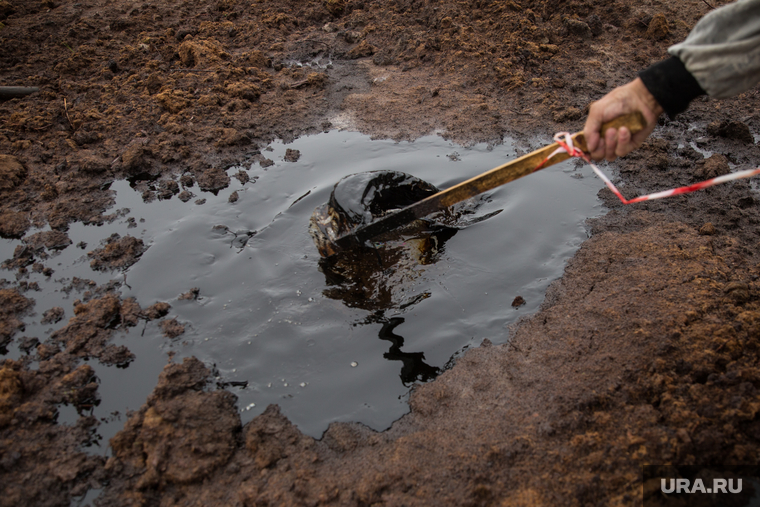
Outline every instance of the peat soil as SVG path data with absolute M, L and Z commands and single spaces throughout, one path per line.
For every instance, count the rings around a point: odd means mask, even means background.
M 120 299 L 117 284 L 91 288 L 69 309 L 36 307 L 29 270 L 53 275 L 49 252 L 68 246 L 67 226 L 73 222 L 100 223 L 112 220 L 110 182 L 130 177 L 147 201 L 218 190 L 228 184 L 227 167 L 255 157 L 268 142 L 341 127 L 383 138 L 412 139 L 434 132 L 461 143 L 497 142 L 509 134 L 530 150 L 559 130 L 581 130 L 587 105 L 667 53 L 711 7 L 705 1 L 482 0 L 446 2 L 433 0 L 211 1 L 0 0 L 0 86 L 38 86 L 38 93 L 0 102 L 0 235 L 24 240 L 0 274 L 0 345 L 16 340 L 29 355 L 0 364 L 0 505 L 68 505 L 91 490 L 100 491 L 95 505 L 636 505 L 656 491 L 642 479 L 641 464 L 755 464 L 760 456 L 760 255 L 760 217 L 757 194 L 747 180 L 661 201 L 623 206 L 606 189 L 600 193 L 610 212 L 590 222 L 591 235 L 549 290 L 540 312 L 512 327 L 508 345 L 484 344 L 463 354 L 454 367 L 411 393 L 411 412 L 379 434 L 359 424 L 333 424 L 319 441 L 303 435 L 273 406 L 243 427 L 232 394 L 209 383 L 209 369 L 193 358 L 166 366 L 152 394 L 112 441 L 108 459 L 83 452 L 99 423 L 86 410 L 99 400 L 98 380 L 84 357 L 116 365 L 130 361 L 129 347 L 109 343 L 115 330 L 167 315 L 169 304 Z M 611 169 L 628 197 L 758 165 L 758 94 L 753 90 L 729 101 L 699 100 L 677 119 L 665 118 L 645 146 Z M 120 270 L 138 261 L 146 245 L 127 235 L 91 253 L 93 268 Z M 40 314 L 59 328 L 48 337 L 24 336 L 24 320 Z M 57 407 L 66 402 L 83 413 L 75 425 L 57 424 Z

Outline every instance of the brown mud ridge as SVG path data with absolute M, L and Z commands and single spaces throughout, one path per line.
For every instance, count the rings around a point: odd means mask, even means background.
M 411 394 L 411 413 L 380 434 L 357 424 L 333 424 L 319 442 L 303 435 L 272 407 L 242 428 L 232 393 L 208 386 L 209 371 L 195 359 L 166 366 L 152 395 L 111 442 L 113 454 L 107 459 L 83 452 L 99 422 L 83 415 L 74 426 L 56 424 L 56 407 L 65 402 L 85 412 L 99 398 L 97 378 L 81 358 L 91 357 L 112 365 L 131 361 L 131 351 L 108 343 L 114 329 L 167 315 L 167 303 L 143 309 L 137 300 L 120 300 L 115 287 L 89 287 L 73 308 L 35 308 L 33 284 L 24 279 L 29 269 L 52 275 L 48 251 L 68 246 L 67 226 L 72 222 L 101 223 L 115 218 L 103 213 L 113 202 L 107 183 L 131 177 L 148 201 L 217 190 L 228 184 L 227 166 L 256 156 L 269 141 L 334 128 L 347 128 L 397 140 L 438 132 L 458 142 L 498 142 L 504 134 L 527 140 L 581 127 L 587 104 L 633 77 L 638 69 L 664 57 L 667 46 L 681 39 L 709 7 L 703 1 L 609 2 L 599 0 L 389 1 L 134 2 L 91 0 L 0 0 L 0 85 L 39 86 L 40 92 L 0 103 L 0 235 L 25 240 L 5 264 L 0 291 L 0 346 L 16 340 L 29 354 L 19 361 L 4 360 L 0 369 L 0 505 L 66 505 L 92 488 L 103 490 L 95 505 L 630 505 L 642 502 L 641 464 L 755 464 L 759 457 L 760 216 L 757 199 L 746 180 L 663 201 L 622 207 L 607 190 L 600 192 L 611 212 L 591 222 L 592 235 L 549 290 L 540 313 L 515 325 L 508 346 L 483 345 L 466 353 L 453 368 Z M 729 101 L 703 100 L 674 121 L 665 120 L 647 145 L 620 164 L 618 178 L 628 196 L 696 181 L 734 169 L 754 167 L 760 160 L 752 132 L 759 132 L 756 91 Z M 89 253 L 94 269 L 120 269 L 138 261 L 145 244 L 125 236 Z M 23 321 L 34 312 L 61 327 L 47 338 L 23 336 Z M 50 225 L 49 233 L 28 235 L 29 228 Z M 166 321 L 167 334 L 177 333 L 176 322 Z

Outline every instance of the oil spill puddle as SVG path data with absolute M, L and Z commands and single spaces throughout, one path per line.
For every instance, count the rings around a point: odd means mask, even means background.
M 448 226 L 398 234 L 384 249 L 328 262 L 321 258 L 308 231 L 311 212 L 328 201 L 336 181 L 350 174 L 388 169 L 409 174 L 444 189 L 516 157 L 513 145 L 459 147 L 433 135 L 408 144 L 372 140 L 360 134 L 334 131 L 282 144 L 273 142 L 263 161 L 228 169 L 230 176 L 242 170 L 248 178 L 232 178 L 230 186 L 215 194 L 206 192 L 187 202 L 174 198 L 147 203 L 124 181 L 113 183 L 119 219 L 101 226 L 72 225 L 68 233 L 73 243 L 48 261 L 55 274 L 30 273 L 26 283 L 37 282 L 40 290 L 25 293 L 36 300 L 35 315 L 25 318 L 26 328 L 9 346 L 6 357 L 20 357 L 19 336 L 36 336 L 41 342 L 72 316 L 72 302 L 83 289 L 62 290 L 76 278 L 92 280 L 96 286 L 117 280 L 122 298 L 135 297 L 143 308 L 161 300 L 171 303 L 170 313 L 186 330 L 174 339 L 166 338 L 155 321 L 118 333 L 113 342 L 133 351 L 135 359 L 123 369 L 91 362 L 100 380 L 100 403 L 93 412 L 103 422 L 98 431 L 104 443 L 123 426 L 125 410 L 135 410 L 146 400 L 171 352 L 174 362 L 192 354 L 216 369 L 218 384 L 227 386 L 237 395 L 244 424 L 272 403 L 280 404 L 284 414 L 307 434 L 318 438 L 332 421 L 358 421 L 380 431 L 408 411 L 407 396 L 413 385 L 435 378 L 465 348 L 480 344 L 485 337 L 498 344 L 508 340 L 507 325 L 539 308 L 549 282 L 561 275 L 566 262 L 586 238 L 585 219 L 602 211 L 596 195 L 602 184 L 586 166 L 575 170 L 569 161 L 506 185 L 466 205 Z M 140 238 L 147 248 L 135 264 L 123 271 L 93 271 L 85 254 L 115 233 Z M 42 313 L 53 307 L 64 308 L 64 319 L 56 325 L 42 324 Z M 0 259 L 10 259 L 19 241 L 1 240 Z M 73 422 L 77 415 L 62 408 L 61 422 Z M 510 304 L 519 294 L 527 303 L 516 310 Z

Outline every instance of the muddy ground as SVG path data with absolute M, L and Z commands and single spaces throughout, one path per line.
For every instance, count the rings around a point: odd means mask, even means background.
M 747 181 L 715 187 L 697 194 L 624 207 L 605 189 L 600 194 L 611 211 L 590 223 L 592 234 L 550 289 L 540 312 L 513 327 L 508 345 L 483 345 L 466 353 L 452 369 L 412 392 L 410 413 L 381 434 L 357 424 L 334 424 L 318 442 L 300 433 L 274 407 L 242 427 L 233 394 L 209 385 L 207 367 L 192 358 L 166 367 L 153 393 L 111 442 L 113 456 L 107 459 L 83 452 L 99 421 L 83 415 L 74 427 L 56 424 L 56 407 L 65 402 L 84 410 L 99 399 L 97 378 L 81 358 L 94 357 L 109 365 L 129 362 L 131 351 L 108 343 L 115 329 L 166 316 L 168 306 L 120 299 L 117 286 L 93 287 L 71 308 L 37 308 L 25 273 L 46 270 L 47 251 L 68 246 L 67 225 L 109 221 L 109 181 L 131 177 L 146 201 L 196 195 L 228 185 L 227 166 L 256 157 L 268 141 L 343 127 L 383 138 L 412 139 L 434 132 L 461 143 L 499 142 L 505 134 L 521 140 L 526 151 L 558 130 L 581 130 L 586 106 L 667 53 L 711 7 L 704 1 L 505 0 L 461 2 L 425 1 L 208 1 L 0 0 L 0 85 L 36 86 L 40 92 L 0 103 L 0 235 L 25 241 L 0 272 L 0 346 L 16 340 L 30 354 L 20 361 L 4 360 L 0 375 L 0 505 L 66 505 L 91 489 L 102 489 L 97 505 L 638 505 L 651 488 L 641 478 L 641 464 L 755 464 L 760 456 L 760 275 L 758 198 Z M 675 120 L 664 118 L 647 145 L 619 163 L 617 177 L 628 197 L 758 165 L 758 94 L 754 90 L 729 101 L 700 100 Z M 125 268 L 137 261 L 146 244 L 125 236 L 91 253 L 93 269 Z M 36 313 L 60 327 L 49 337 L 23 336 L 24 320 Z M 27 235 L 30 228 L 48 226 L 51 232 Z

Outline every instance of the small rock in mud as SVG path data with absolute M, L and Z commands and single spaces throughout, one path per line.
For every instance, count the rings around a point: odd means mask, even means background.
M 374 55 L 372 60 L 375 65 L 380 66 L 387 66 L 392 65 L 396 63 L 395 59 L 390 51 L 384 50 Z
M 698 232 L 701 235 L 713 235 L 717 232 L 714 226 L 711 222 L 707 222 L 701 227 L 700 228 Z
M 583 38 L 589 38 L 593 35 L 590 26 L 586 23 L 582 21 L 576 19 L 570 18 L 565 18 L 563 21 L 564 26 L 568 34 L 577 36 Z
M 299 150 L 291 149 L 287 149 L 284 158 L 285 161 L 290 162 L 296 162 L 299 160 L 300 156 L 300 152 Z
M 357 59 L 371 56 L 375 53 L 376 49 L 375 47 L 369 44 L 366 40 L 362 40 L 362 41 L 349 51 L 346 55 L 348 59 Z
M 163 200 L 170 199 L 174 195 L 179 194 L 179 185 L 176 181 L 172 180 L 163 180 L 159 186 L 158 197 Z
M 730 173 L 730 169 L 727 158 L 725 156 L 718 154 L 714 154 L 708 158 L 702 163 L 699 163 L 697 168 L 694 173 L 694 178 L 698 181 L 700 181 L 713 178 Z
M 597 36 L 601 35 L 604 31 L 604 27 L 600 17 L 596 14 L 592 14 L 588 16 L 586 21 L 593 35 Z
M 270 160 L 272 159 L 263 158 L 260 162 L 260 166 L 263 168 L 267 168 L 273 165 L 274 165 L 274 161 Z
M 230 178 L 225 171 L 219 168 L 209 168 L 198 177 L 197 181 L 201 190 L 215 193 L 222 189 L 226 188 L 230 182 Z
M 25 178 L 26 178 L 27 170 L 16 157 L 9 155 L 0 155 L 0 191 L 12 190 L 22 183 Z
M 17 330 L 23 328 L 24 324 L 18 318 L 29 308 L 33 305 L 33 301 L 21 295 L 17 290 L 11 289 L 0 289 L 0 341 L 6 341 L 10 339 Z
M 361 32 L 353 31 L 349 30 L 341 33 L 345 41 L 349 44 L 354 44 L 358 42 L 363 38 Z M 341 36 L 340 32 L 338 35 Z
M 40 322 L 43 324 L 57 323 L 63 318 L 64 314 L 64 309 L 60 307 L 53 307 L 43 313 L 43 317 Z
M 102 271 L 118 269 L 125 269 L 134 264 L 145 251 L 147 249 L 142 240 L 131 236 L 120 237 L 116 232 L 112 236 L 107 239 L 105 247 L 94 250 L 87 254 L 92 260 L 90 264 L 92 269 Z
M 135 359 L 135 355 L 125 346 L 108 345 L 99 356 L 99 361 L 106 365 L 114 365 L 118 367 L 125 367 Z
M 103 134 L 99 132 L 95 132 L 84 130 L 78 130 L 72 137 L 76 144 L 80 146 L 95 143 L 103 138 Z
M 139 141 L 128 146 L 122 154 L 121 157 L 123 168 L 128 172 L 133 174 L 146 171 L 150 166 L 150 159 L 152 156 L 152 151 L 143 144 L 144 143 Z
M 178 199 L 182 201 L 182 202 L 186 202 L 193 198 L 194 197 L 193 193 L 186 190 L 183 190 L 182 192 L 178 194 Z
M 181 176 L 179 181 L 182 186 L 186 188 L 194 187 L 193 186 L 195 181 L 191 175 L 187 174 Z
M 241 169 L 234 176 L 239 180 L 241 184 L 245 185 L 250 179 L 248 173 Z
M 656 40 L 660 40 L 664 39 L 670 35 L 670 31 L 666 17 L 660 13 L 653 16 L 647 27 L 646 36 L 649 39 Z
M 168 314 L 168 312 L 171 307 L 168 303 L 164 302 L 158 302 L 148 307 L 144 312 L 145 316 L 150 320 L 154 320 L 162 317 Z
M 517 308 L 525 304 L 526 304 L 526 300 L 521 296 L 516 296 L 512 302 L 511 305 L 512 307 Z
M 19 345 L 19 349 L 26 354 L 29 355 L 33 349 L 35 349 L 39 344 L 39 340 L 35 337 L 21 337 Z
M 237 202 L 239 198 L 238 192 L 236 191 L 235 191 L 231 193 L 228 199 L 228 202 L 233 203 Z
M 194 203 L 197 205 L 202 205 L 206 203 L 206 199 L 204 198 L 200 199 L 197 199 Z
M 179 296 L 178 295 L 178 300 L 197 300 L 200 292 L 199 288 L 196 287 L 191 289 L 187 292 L 183 293 Z
M 734 281 L 728 283 L 724 288 L 724 293 L 725 293 L 734 300 L 735 303 L 740 304 L 747 302 L 750 298 L 749 286 L 746 282 Z
M 178 322 L 175 317 L 171 319 L 166 319 L 160 322 L 159 325 L 163 332 L 164 336 L 171 339 L 181 335 L 184 333 L 185 329 L 184 325 Z
M 263 69 L 272 66 L 272 61 L 264 53 L 258 50 L 253 50 L 249 52 L 244 54 L 242 58 L 245 63 L 250 66 L 257 68 Z
M 71 168 L 87 174 L 98 174 L 103 173 L 109 170 L 111 166 L 110 161 L 98 155 L 91 150 L 80 150 L 79 152 L 67 158 L 67 163 Z
M 26 213 L 7 211 L 0 214 L 0 237 L 7 238 L 20 238 L 27 231 L 31 224 Z
M 726 120 L 710 123 L 707 127 L 707 132 L 711 135 L 740 141 L 746 144 L 754 144 L 754 138 L 749 128 L 745 123 L 737 121 L 731 121 Z

